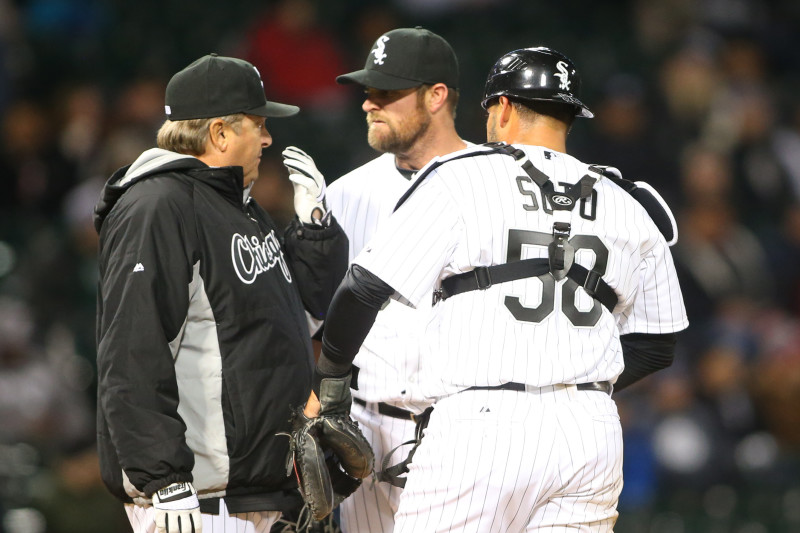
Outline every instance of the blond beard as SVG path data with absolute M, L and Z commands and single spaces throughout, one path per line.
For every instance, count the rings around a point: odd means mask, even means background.
M 395 126 L 385 122 L 388 131 L 386 135 L 379 136 L 373 129 L 371 115 L 367 114 L 368 130 L 368 142 L 371 147 L 379 152 L 396 154 L 409 152 L 414 146 L 427 132 L 431 123 L 431 117 L 419 99 L 414 115 L 401 118 L 400 123 Z

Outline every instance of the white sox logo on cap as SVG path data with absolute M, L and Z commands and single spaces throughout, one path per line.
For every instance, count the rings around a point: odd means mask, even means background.
M 407 89 L 425 84 L 445 83 L 449 87 L 456 88 L 458 84 L 458 63 L 452 48 L 442 37 L 420 27 L 414 28 L 401 28 L 389 31 L 376 39 L 366 58 L 364 69 L 337 76 L 336 81 L 343 84 L 352 83 L 380 90 L 390 91 Z M 391 46 L 391 52 L 387 49 Z
M 554 74 L 560 79 L 560 84 L 559 88 L 565 90 L 569 90 L 570 88 L 569 74 L 567 70 L 567 64 L 563 61 L 559 61 L 556 65 L 558 72 Z
M 374 56 L 374 63 L 378 65 L 383 65 L 384 60 L 387 56 L 385 49 L 385 44 L 390 38 L 384 35 L 379 38 L 376 42 L 375 47 L 371 52 Z

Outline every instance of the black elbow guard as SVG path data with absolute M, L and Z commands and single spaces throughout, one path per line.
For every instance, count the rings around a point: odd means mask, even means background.
M 630 334 L 621 336 L 621 342 L 625 367 L 614 386 L 615 391 L 619 391 L 641 379 L 657 371 L 668 367 L 672 364 L 674 357 L 674 348 L 677 337 L 673 332 L 669 334 Z
M 342 283 L 334 295 L 323 335 L 322 350 L 328 360 L 335 365 L 350 365 L 352 361 L 373 325 L 378 312 L 386 301 L 395 291 L 376 276 L 358 265 L 353 265 L 348 271 Z M 341 366 L 336 369 L 341 370 Z

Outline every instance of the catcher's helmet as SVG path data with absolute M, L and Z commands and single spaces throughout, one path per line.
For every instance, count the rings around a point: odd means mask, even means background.
M 485 109 L 491 99 L 501 96 L 506 96 L 512 99 L 524 101 L 538 100 L 569 104 L 576 106 L 576 116 L 590 118 L 595 115 L 578 99 L 581 83 L 580 78 L 571 60 L 559 52 L 546 47 L 518 49 L 502 56 L 493 66 L 486 81 L 482 105 Z

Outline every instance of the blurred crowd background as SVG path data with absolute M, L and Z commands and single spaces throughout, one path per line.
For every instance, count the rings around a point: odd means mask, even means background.
M 649 181 L 669 202 L 679 223 L 680 241 L 673 249 L 692 326 L 680 336 L 675 365 L 616 395 L 625 430 L 625 484 L 616 532 L 720 532 L 755 533 L 800 531 L 800 3 L 795 0 L 655 0 L 547 2 L 543 0 L 226 0 L 0 0 L 0 457 L 0 533 L 121 533 L 129 530 L 120 506 L 100 483 L 94 451 L 96 244 L 91 211 L 109 174 L 155 144 L 155 133 L 163 120 L 163 92 L 170 75 L 210 51 L 250 59 L 261 71 L 269 98 L 303 107 L 300 116 L 267 122 L 275 144 L 266 153 L 254 195 L 284 225 L 292 215 L 292 189 L 279 155 L 284 146 L 297 145 L 313 155 L 329 182 L 377 154 L 368 147 L 359 89 L 335 84 L 335 75 L 361 68 L 376 36 L 395 27 L 422 25 L 447 38 L 460 58 L 462 87 L 456 125 L 463 139 L 485 141 L 484 114 L 478 103 L 488 69 L 505 51 L 546 44 L 572 57 L 583 77 L 583 99 L 596 113 L 595 120 L 578 120 L 569 139 L 569 151 L 584 161 L 617 166 L 628 179 Z

